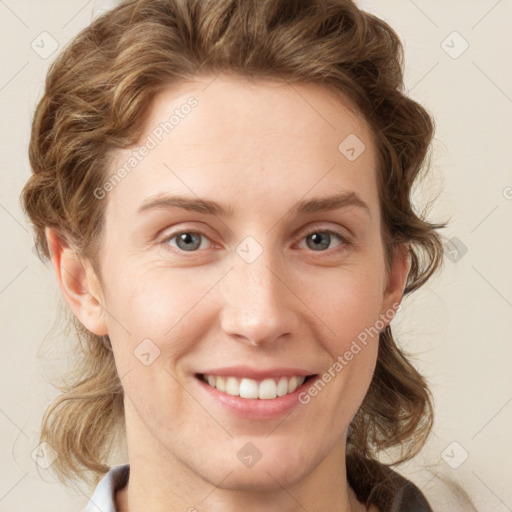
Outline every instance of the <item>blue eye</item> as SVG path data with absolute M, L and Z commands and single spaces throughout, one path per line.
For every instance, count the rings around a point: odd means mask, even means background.
M 193 252 L 201 247 L 201 236 L 207 239 L 204 234 L 190 231 L 191 232 L 180 232 L 166 239 L 166 242 L 170 242 L 172 240 L 176 238 L 176 245 L 178 249 L 188 252 Z
M 332 240 L 332 235 L 333 236 L 342 242 L 336 247 L 342 246 L 346 246 L 350 244 L 346 237 L 342 235 L 342 234 L 332 230 L 316 230 L 307 234 L 304 238 L 308 247 L 309 248 L 316 252 L 322 252 L 326 249 L 329 249 L 329 246 Z
M 349 240 L 341 233 L 331 230 L 321 230 L 317 229 L 306 234 L 301 240 L 306 240 L 307 249 L 308 248 L 315 252 L 325 252 L 330 249 L 341 250 L 351 244 Z M 202 232 L 186 231 L 181 231 L 165 238 L 164 242 L 166 245 L 178 250 L 178 252 L 196 252 L 200 249 L 205 249 L 210 247 L 211 243 L 207 237 Z M 338 239 L 340 243 L 333 248 L 329 247 L 333 241 L 333 237 Z M 171 243 L 174 239 L 176 243 Z M 208 242 L 202 243 L 204 241 Z

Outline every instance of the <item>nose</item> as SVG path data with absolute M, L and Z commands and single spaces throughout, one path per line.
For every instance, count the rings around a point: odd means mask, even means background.
M 284 268 L 285 264 L 276 264 L 266 249 L 255 261 L 248 263 L 241 258 L 235 257 L 234 267 L 221 285 L 221 291 L 223 302 L 221 313 L 221 328 L 226 335 L 245 343 L 256 346 L 274 344 L 281 340 L 295 336 L 298 332 L 301 301 L 297 297 L 295 289 L 299 287 L 294 281 L 291 271 Z

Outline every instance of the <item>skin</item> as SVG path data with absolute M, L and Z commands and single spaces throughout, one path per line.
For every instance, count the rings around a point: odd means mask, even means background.
M 230 413 L 204 394 L 193 374 L 203 369 L 242 364 L 260 368 L 297 366 L 321 375 L 363 331 L 400 302 L 409 268 L 406 246 L 397 252 L 389 273 L 385 267 L 376 172 L 377 155 L 369 126 L 348 104 L 318 85 L 244 80 L 233 76 L 205 76 L 160 93 L 151 104 L 142 140 L 192 95 L 199 103 L 103 200 L 107 202 L 99 272 L 47 228 L 54 268 L 64 296 L 77 317 L 92 333 L 109 336 L 124 391 L 128 450 L 131 471 L 128 485 L 115 497 L 120 511 L 324 511 L 365 511 L 346 482 L 345 451 L 347 428 L 364 399 L 376 362 L 379 337 L 374 337 L 309 404 L 296 406 L 288 416 L 270 420 L 246 420 Z M 162 192 L 211 199 L 234 209 L 231 218 L 173 208 L 137 213 L 138 207 L 151 195 Z M 297 201 L 354 191 L 369 209 L 354 206 L 299 215 L 290 213 Z M 134 356 L 134 350 L 147 337 L 160 349 L 160 355 L 147 367 Z M 352 162 L 337 147 L 349 134 L 356 134 L 367 148 Z M 264 252 L 249 264 L 235 250 L 246 236 L 253 236 Z M 200 247 L 186 252 L 172 236 L 179 232 L 204 233 Z M 263 457 L 249 469 L 236 456 L 247 442 L 254 443 Z M 316 248 L 309 235 L 333 228 L 352 240 L 351 245 L 327 234 L 326 248 Z M 131 150 L 118 150 L 112 173 L 130 157 Z

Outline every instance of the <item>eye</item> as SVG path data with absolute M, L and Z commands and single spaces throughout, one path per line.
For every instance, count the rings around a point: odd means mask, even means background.
M 340 232 L 329 229 L 322 230 L 316 229 L 306 234 L 301 240 L 306 240 L 307 247 L 315 252 L 325 252 L 330 248 L 333 238 L 338 239 L 340 243 L 332 249 L 337 250 L 342 250 L 352 244 L 350 240 Z M 210 240 L 202 232 L 186 231 L 181 231 L 166 237 L 163 241 L 163 243 L 179 251 L 188 252 L 195 252 L 199 249 L 205 249 L 211 246 Z
M 179 232 L 171 236 L 167 237 L 163 242 L 182 251 L 193 252 L 201 248 L 206 248 L 210 245 L 202 246 L 201 241 L 201 237 L 206 240 L 209 240 L 203 233 L 190 231 L 185 231 L 183 232 Z M 176 238 L 176 246 L 170 243 Z
M 322 230 L 317 229 L 306 234 L 303 238 L 306 242 L 307 247 L 316 252 L 325 252 L 329 247 L 332 241 L 333 237 L 338 239 L 341 243 L 334 247 L 335 250 L 340 250 L 350 245 L 350 241 L 341 233 L 330 229 Z

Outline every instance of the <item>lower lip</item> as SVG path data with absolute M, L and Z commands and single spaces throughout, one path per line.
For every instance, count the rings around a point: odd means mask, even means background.
M 206 383 L 201 378 L 196 376 L 195 379 L 200 385 L 203 390 L 207 393 L 209 397 L 217 402 L 231 413 L 243 418 L 250 419 L 275 419 L 289 412 L 300 403 L 298 399 L 299 394 L 307 390 L 315 380 L 317 376 L 308 378 L 304 383 L 293 392 L 283 396 L 272 399 L 247 399 L 225 393 L 220 391 Z

